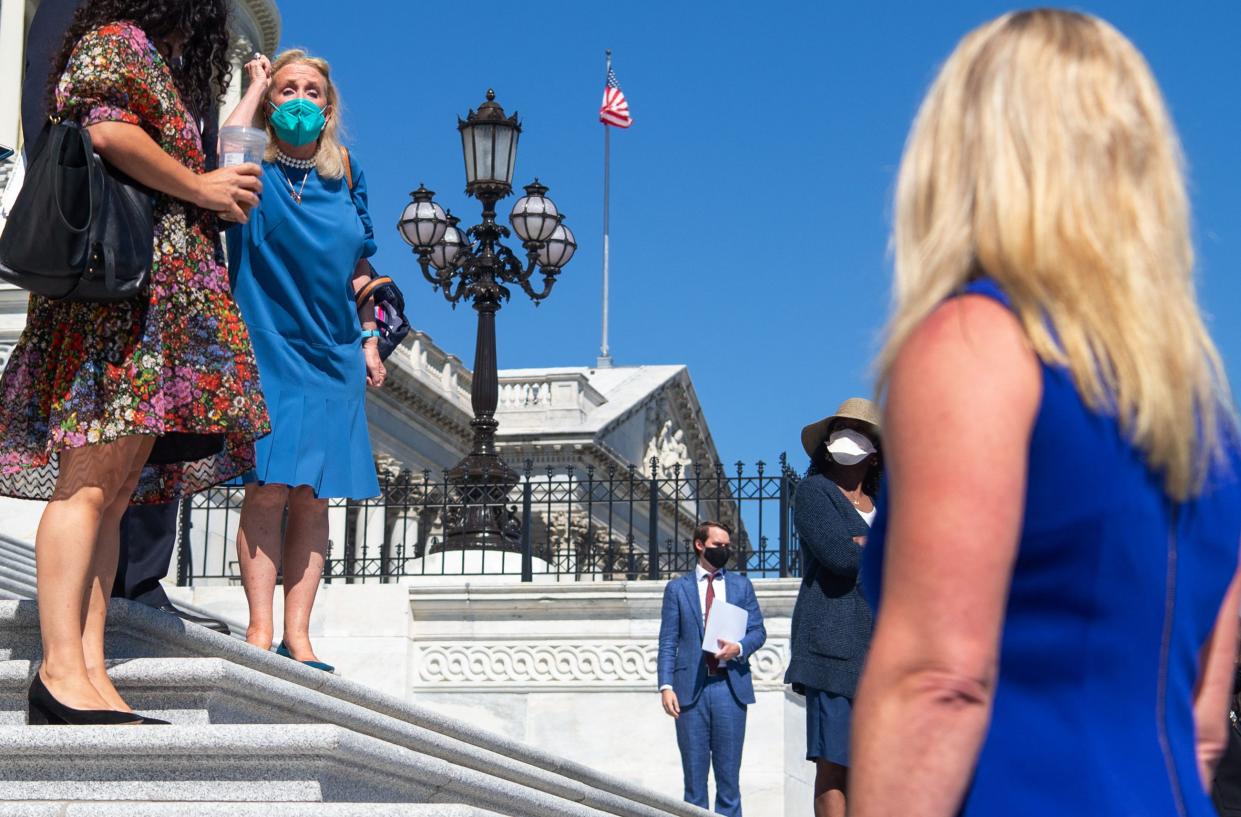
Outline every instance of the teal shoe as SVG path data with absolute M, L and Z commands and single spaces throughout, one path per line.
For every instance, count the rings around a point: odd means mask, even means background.
M 334 673 L 335 667 L 329 664 L 318 661 L 300 661 L 304 665 L 330 673 Z M 276 649 L 276 653 L 281 656 L 295 660 L 285 645 L 283 640 Z

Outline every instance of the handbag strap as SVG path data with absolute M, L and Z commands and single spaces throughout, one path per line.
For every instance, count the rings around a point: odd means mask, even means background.
M 342 146 L 340 148 L 342 156 L 344 171 L 348 188 L 352 193 L 354 186 L 349 152 L 346 147 Z
M 51 134 L 50 157 L 54 162 L 52 166 L 55 179 L 53 186 L 53 198 L 57 208 L 57 213 L 66 228 L 79 233 L 87 231 L 93 223 L 102 195 L 103 184 L 101 162 L 92 160 L 93 147 L 89 133 L 84 128 L 57 123 L 52 126 Z M 89 198 L 86 224 L 79 227 L 71 225 L 65 214 L 65 210 L 61 202 L 61 192 L 73 188 L 61 182 L 61 163 L 66 140 L 70 134 L 78 140 L 82 148 L 88 182 L 86 188 Z
M 359 308 L 370 298 L 377 289 L 385 285 L 394 283 L 392 278 L 388 276 L 380 276 L 376 275 L 355 294 L 355 301 Z

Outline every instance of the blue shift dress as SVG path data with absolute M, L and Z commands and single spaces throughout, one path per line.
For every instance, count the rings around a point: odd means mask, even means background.
M 1126 439 L 1114 417 L 1092 412 L 1082 401 L 1066 369 L 1042 365 L 1043 393 L 1031 437 L 1024 516 L 1001 637 L 998 680 L 990 726 L 959 814 L 971 817 L 1115 816 L 1207 817 L 1216 814 L 1198 776 L 1192 703 L 1199 672 L 1199 656 L 1212 631 L 1228 585 L 1236 569 L 1241 538 L 1241 463 L 1234 443 L 1228 446 L 1227 462 L 1214 469 L 1201 496 L 1178 506 L 1165 495 L 1161 477 L 1147 467 L 1140 451 Z M 885 489 L 862 563 L 863 590 L 878 612 L 890 494 Z M 972 283 L 966 291 L 1010 303 L 993 281 Z
M 361 329 L 352 296 L 351 280 L 358 261 L 376 253 L 363 173 L 353 165 L 354 190 L 350 190 L 346 179 L 323 179 L 315 169 L 301 170 L 270 162 L 263 162 L 263 195 L 246 224 L 233 226 L 227 233 L 230 274 L 234 295 L 249 330 L 271 419 L 272 434 L 256 442 L 256 469 L 242 481 L 312 487 L 316 497 L 363 499 L 380 494 L 365 415 L 365 366 L 361 344 Z M 290 181 L 302 194 L 299 205 L 290 192 Z

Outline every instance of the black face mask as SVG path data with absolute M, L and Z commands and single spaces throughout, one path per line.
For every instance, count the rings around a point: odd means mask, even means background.
M 731 555 L 729 547 L 723 546 L 724 547 L 704 548 L 704 558 L 713 568 L 718 569 L 723 568 L 729 560 Z

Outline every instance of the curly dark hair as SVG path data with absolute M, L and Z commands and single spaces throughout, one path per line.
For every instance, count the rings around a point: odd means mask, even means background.
M 190 113 L 196 117 L 206 117 L 227 87 L 231 73 L 227 53 L 229 45 L 228 22 L 228 0 L 88 0 L 77 9 L 53 63 L 47 89 L 48 111 L 55 110 L 55 90 L 77 43 L 87 32 L 107 24 L 122 21 L 132 21 L 155 43 L 180 39 L 183 43 L 183 66 L 179 69 L 170 66 L 175 84 Z

